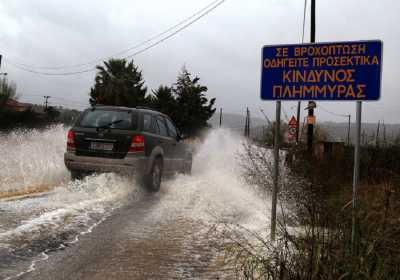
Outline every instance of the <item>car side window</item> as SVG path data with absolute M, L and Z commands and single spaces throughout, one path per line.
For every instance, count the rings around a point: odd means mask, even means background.
M 178 134 L 176 129 L 173 123 L 167 118 L 166 117 L 166 121 L 168 128 L 169 135 L 173 138 L 176 138 Z
M 156 120 L 157 123 L 159 128 L 160 133 L 158 133 L 162 136 L 168 136 L 168 133 L 166 125 L 164 120 L 162 119 L 164 118 L 157 117 Z
M 156 134 L 160 134 L 160 131 L 159 126 L 157 122 L 155 117 L 153 115 L 151 118 L 151 131 L 149 132 Z
M 153 132 L 152 129 L 152 118 L 151 114 L 144 114 L 143 117 L 143 130 L 147 132 Z

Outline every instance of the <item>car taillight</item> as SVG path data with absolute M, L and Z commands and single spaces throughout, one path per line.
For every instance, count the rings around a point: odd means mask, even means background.
M 67 150 L 74 150 L 75 148 L 75 141 L 74 143 L 75 133 L 71 130 L 68 131 L 67 140 Z
M 144 136 L 142 135 L 135 135 L 132 137 L 132 141 L 129 150 L 130 153 L 143 152 L 144 150 Z

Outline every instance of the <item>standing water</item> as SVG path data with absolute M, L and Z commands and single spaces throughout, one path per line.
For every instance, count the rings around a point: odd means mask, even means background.
M 71 181 L 63 162 L 67 130 L 61 126 L 55 126 L 46 130 L 37 130 L 17 131 L 4 135 L 0 135 L 0 208 L 0 276 L 9 279 L 17 275 L 14 268 L 27 267 L 21 274 L 35 269 L 35 261 L 47 259 L 50 251 L 65 247 L 71 243 L 79 242 L 80 235 L 89 233 L 97 225 L 112 214 L 112 211 L 125 205 L 139 205 L 144 195 L 141 187 L 129 179 L 113 174 L 92 175 L 81 180 Z M 240 168 L 237 158 L 243 147 L 241 138 L 231 131 L 220 129 L 211 131 L 203 143 L 198 145 L 193 161 L 192 176 L 178 175 L 173 178 L 163 182 L 160 192 L 154 195 L 158 200 L 150 209 L 146 222 L 189 220 L 206 225 L 219 220 L 240 224 L 252 230 L 262 231 L 268 223 L 269 218 L 267 214 L 268 204 L 253 192 L 251 187 L 240 177 Z

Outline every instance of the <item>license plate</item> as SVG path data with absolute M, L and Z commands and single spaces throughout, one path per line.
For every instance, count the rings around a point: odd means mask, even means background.
M 109 143 L 95 142 L 91 142 L 90 147 L 90 149 L 95 150 L 112 151 L 113 149 L 113 143 Z

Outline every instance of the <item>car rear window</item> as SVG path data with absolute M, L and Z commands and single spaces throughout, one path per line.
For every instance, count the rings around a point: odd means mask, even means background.
M 80 121 L 79 126 L 84 127 L 91 127 L 96 128 L 101 127 L 115 129 L 134 129 L 134 122 L 133 124 L 134 118 L 132 112 L 127 110 L 110 110 L 96 109 L 94 110 L 90 110 L 86 111 Z

